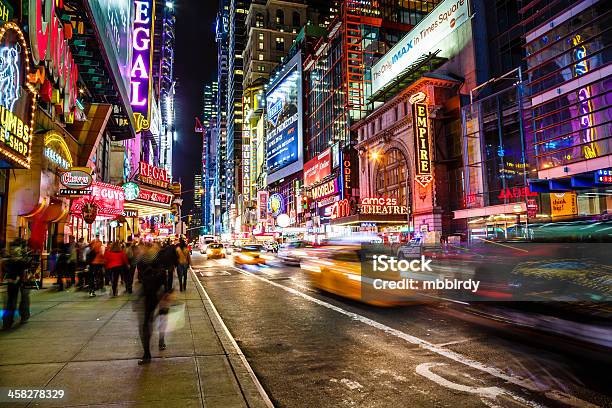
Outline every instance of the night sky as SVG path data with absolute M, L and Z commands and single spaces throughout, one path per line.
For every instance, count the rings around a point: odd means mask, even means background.
M 202 143 L 201 134 L 194 133 L 195 116 L 201 114 L 203 85 L 216 78 L 217 59 L 215 39 L 215 19 L 217 7 L 214 1 L 191 0 L 174 0 L 177 18 L 176 29 L 176 39 L 175 74 L 177 80 L 176 101 L 176 114 L 178 141 L 174 143 L 173 162 L 174 180 L 181 180 L 183 190 L 193 190 L 194 174 L 201 171 L 201 151 Z M 183 213 L 189 212 L 193 205 L 193 192 L 183 195 Z

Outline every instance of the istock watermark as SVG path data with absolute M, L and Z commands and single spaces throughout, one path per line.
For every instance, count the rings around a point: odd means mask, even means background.
M 461 290 L 476 293 L 480 285 L 480 281 L 472 279 L 451 279 L 440 276 L 440 271 L 436 271 L 436 266 L 432 264 L 433 260 L 421 254 L 420 258 L 410 259 L 399 259 L 395 257 L 387 255 L 372 255 L 372 265 L 373 279 L 368 280 L 376 290 L 393 290 L 436 291 L 445 290 L 454 291 Z M 385 279 L 378 277 L 381 272 L 389 275 L 390 279 Z

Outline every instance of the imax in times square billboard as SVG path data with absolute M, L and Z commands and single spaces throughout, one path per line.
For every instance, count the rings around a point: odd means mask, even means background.
M 289 61 L 278 75 L 278 79 L 274 81 L 266 95 L 266 118 L 267 136 L 266 161 L 268 173 L 267 182 L 271 183 L 303 169 L 303 136 L 302 113 L 302 78 L 301 55 L 297 55 Z

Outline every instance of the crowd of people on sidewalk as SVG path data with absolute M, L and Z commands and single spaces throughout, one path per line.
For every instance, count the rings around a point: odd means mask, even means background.
M 175 298 L 173 286 L 175 268 L 178 276 L 180 292 L 186 291 L 187 275 L 191 262 L 190 250 L 184 237 L 177 241 L 167 240 L 163 242 L 131 240 L 127 242 L 115 241 L 106 245 L 97 237 L 88 244 L 82 238 L 77 241 L 73 237 L 69 237 L 69 242 L 61 245 L 49 258 L 49 269 L 53 271 L 57 279 L 57 290 L 61 291 L 72 286 L 89 290 L 89 297 L 95 297 L 97 292 L 104 292 L 109 285 L 111 289 L 111 296 L 118 296 L 120 280 L 125 287 L 125 293 L 132 294 L 134 278 L 142 283 L 140 295 L 144 307 L 137 308 L 141 319 L 140 332 L 144 353 L 138 364 L 145 364 L 151 361 L 150 342 L 153 323 L 157 312 L 160 318 L 159 333 L 159 350 L 165 350 L 165 316 Z M 22 324 L 28 321 L 30 313 L 29 289 L 39 266 L 39 258 L 30 251 L 25 240 L 18 239 L 12 243 L 0 262 L 0 281 L 7 285 L 5 304 L 3 312 L 3 329 L 9 329 L 13 324 L 19 299 L 19 314 Z

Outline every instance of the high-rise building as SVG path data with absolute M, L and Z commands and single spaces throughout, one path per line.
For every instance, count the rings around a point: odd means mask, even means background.
M 197 210 L 201 210 L 203 204 L 202 200 L 203 196 L 202 197 L 203 189 L 203 178 L 202 174 L 195 174 L 194 179 L 194 192 L 193 190 L 194 198 L 194 208 Z
M 227 139 L 226 162 L 227 167 L 226 174 L 226 194 L 227 206 L 231 213 L 236 211 L 236 200 L 242 197 L 240 193 L 241 187 L 241 177 L 242 127 L 243 118 L 242 105 L 243 73 L 243 54 L 246 44 L 246 27 L 245 23 L 249 8 L 250 0 L 230 0 L 229 15 L 228 50 L 227 108 Z M 227 216 L 226 228 L 231 230 L 234 226 L 228 211 Z
M 161 118 L 159 161 L 160 166 L 166 169 L 171 175 L 172 169 L 172 165 L 173 143 L 175 136 L 176 129 L 175 124 L 175 88 L 174 65 L 176 17 L 173 2 L 169 1 L 165 2 L 158 1 L 158 11 L 162 8 L 161 17 L 161 35 L 157 37 L 161 39 L 160 56 L 160 63 L 159 82 L 154 86 L 159 88 L 159 98 Z
M 201 122 L 204 128 L 208 128 L 216 117 L 218 113 L 217 103 L 218 85 L 217 81 L 214 81 L 208 84 L 205 84 L 203 94 L 203 105 L 202 120 Z
M 214 135 L 215 139 L 215 146 L 214 181 L 212 190 L 214 193 L 215 201 L 213 213 L 213 217 L 214 233 L 220 233 L 224 231 L 224 225 L 227 226 L 227 222 L 224 223 L 224 217 L 227 219 L 229 212 L 227 204 L 227 170 L 228 168 L 226 159 L 227 145 L 227 105 L 228 83 L 228 50 L 229 14 L 230 0 L 219 0 L 219 6 L 216 23 L 217 61 L 217 80 L 218 88 L 216 104 L 217 112 Z

